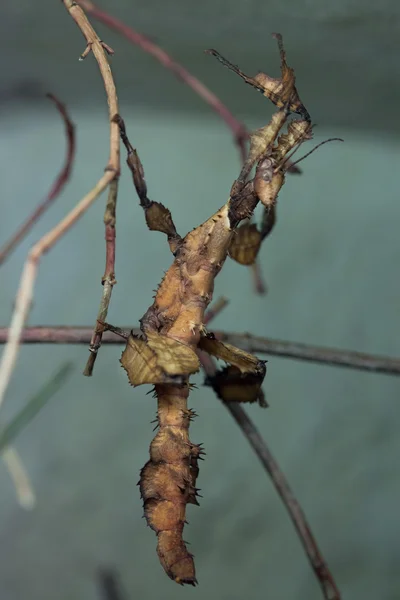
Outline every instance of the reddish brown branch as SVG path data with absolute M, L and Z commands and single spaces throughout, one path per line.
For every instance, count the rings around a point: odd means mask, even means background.
M 244 125 L 234 117 L 228 109 L 215 94 L 211 92 L 208 88 L 181 65 L 170 57 L 167 52 L 158 46 L 147 37 L 133 29 L 106 12 L 98 8 L 94 3 L 89 0 L 78 0 L 78 2 L 92 17 L 125 37 L 128 41 L 137 46 L 160 62 L 164 67 L 171 71 L 182 81 L 187 85 L 219 114 L 231 131 L 240 150 L 241 158 L 243 163 L 246 156 L 246 141 L 248 138 L 248 133 Z
M 384 356 L 330 348 L 254 336 L 253 335 L 219 331 L 213 329 L 213 333 L 220 339 L 249 352 L 274 356 L 315 363 L 389 375 L 400 376 L 400 359 Z M 22 332 L 21 343 L 30 344 L 88 344 L 91 338 L 92 328 L 81 326 L 58 326 L 52 327 L 41 326 L 25 328 Z M 111 344 L 123 344 L 127 341 L 106 330 L 103 336 L 102 343 Z M 9 329 L 2 327 L 0 331 L 0 345 L 6 342 Z M 122 330 L 132 331 L 134 335 L 140 335 L 140 330 L 126 326 Z
M 75 153 L 75 133 L 74 126 L 67 112 L 65 105 L 55 96 L 49 93 L 47 97 L 54 102 L 64 122 L 67 142 L 67 151 L 63 167 L 54 182 L 47 196 L 37 207 L 30 216 L 13 235 L 0 251 L 0 264 L 3 263 L 12 251 L 22 240 L 40 217 L 60 194 L 68 181 L 70 177 L 73 165 Z

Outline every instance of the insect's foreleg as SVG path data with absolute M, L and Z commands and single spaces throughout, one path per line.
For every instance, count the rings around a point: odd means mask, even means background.
M 127 157 L 126 162 L 132 174 L 134 185 L 139 198 L 140 205 L 144 210 L 146 223 L 149 229 L 155 231 L 159 231 L 166 234 L 171 251 L 175 253 L 181 238 L 177 232 L 170 211 L 163 204 L 150 200 L 147 195 L 147 186 L 144 175 L 144 170 L 138 154 L 129 141 L 123 119 L 119 115 L 114 118 L 119 126 L 121 139 L 127 151 Z

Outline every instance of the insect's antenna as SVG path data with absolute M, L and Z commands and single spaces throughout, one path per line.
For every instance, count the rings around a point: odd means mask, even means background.
M 311 127 L 310 125 L 310 130 L 304 132 L 298 140 L 294 149 L 288 156 L 284 158 L 280 164 L 276 168 L 276 170 L 281 170 L 284 166 L 284 165 L 288 163 L 293 156 L 298 150 L 304 141 L 308 139 L 312 139 L 313 133 L 313 131 L 316 126 L 317 125 L 312 125 Z M 290 168 L 291 168 L 296 165 L 298 161 L 290 164 Z
M 313 153 L 316 150 L 323 145 L 329 142 L 336 141 L 344 142 L 345 141 L 341 138 L 330 138 L 328 139 L 323 141 L 318 144 L 312 149 L 307 153 L 299 159 L 291 164 L 291 167 L 298 164 Z M 282 168 L 287 161 L 290 157 L 289 157 L 285 159 L 280 168 Z M 298 146 L 295 151 L 297 150 L 299 146 Z M 294 153 L 293 151 L 292 156 Z
M 303 142 L 305 141 L 306 137 L 306 133 L 301 136 L 301 137 L 298 141 L 296 146 L 294 150 L 285 158 L 277 168 L 277 170 L 278 170 L 282 169 L 284 165 L 288 163 L 293 156 L 298 150 Z M 291 163 L 290 167 L 292 167 L 297 164 L 298 160 L 297 162 Z

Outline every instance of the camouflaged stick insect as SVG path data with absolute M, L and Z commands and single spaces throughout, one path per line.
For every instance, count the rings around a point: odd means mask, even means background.
M 260 230 L 255 223 L 245 223 L 238 228 L 232 240 L 229 251 L 229 256 L 240 264 L 249 266 L 254 265 L 263 241 L 271 232 L 276 222 L 276 197 L 284 182 L 283 169 L 277 169 L 279 153 L 283 157 L 288 151 L 311 137 L 311 117 L 301 101 L 295 85 L 295 77 L 294 70 L 287 65 L 286 56 L 281 35 L 276 33 L 272 35 L 277 39 L 281 63 L 281 78 L 273 78 L 262 72 L 258 73 L 255 77 L 250 77 L 212 48 L 206 52 L 213 55 L 225 66 L 237 74 L 247 83 L 269 98 L 277 107 L 301 115 L 304 131 L 304 135 L 297 131 L 297 137 L 293 129 L 288 135 L 287 144 L 282 143 L 279 149 L 275 148 L 275 156 L 269 157 L 272 162 L 265 162 L 259 175 L 257 193 L 261 193 L 260 199 L 264 205 L 263 215 Z M 254 156 L 250 149 L 249 157 L 244 165 L 238 180 L 245 181 L 254 165 Z M 285 171 L 296 172 L 296 164 L 288 160 L 285 163 Z M 272 172 L 268 180 L 267 167 L 278 171 L 272 182 Z M 260 142 L 263 143 L 263 130 L 260 130 Z M 259 153 L 260 148 L 257 144 L 255 151 Z M 253 146 L 256 139 L 253 133 Z M 302 130 L 297 123 L 296 128 Z M 310 136 L 305 134 L 308 129 Z M 270 197 L 268 202 L 267 196 L 268 192 Z
M 157 433 L 150 446 L 150 459 L 142 469 L 139 483 L 147 523 L 158 535 L 157 551 L 161 564 L 170 578 L 181 584 L 196 584 L 194 561 L 182 538 L 187 504 L 198 504 L 196 482 L 198 474 L 198 461 L 203 453 L 201 446 L 189 440 L 189 425 L 195 414 L 187 405 L 190 389 L 190 376 L 200 369 L 198 351 L 204 351 L 225 361 L 230 366 L 216 374 L 218 394 L 224 401 L 263 402 L 261 386 L 266 370 L 264 361 L 219 340 L 204 328 L 204 313 L 212 298 L 215 279 L 227 258 L 235 231 L 243 220 L 250 218 L 260 199 L 269 208 L 283 183 L 279 167 L 300 139 L 295 125 L 291 124 L 286 136 L 277 137 L 292 108 L 299 109 L 293 71 L 286 66 L 285 75 L 275 89 L 274 103 L 282 106 L 267 125 L 251 134 L 249 154 L 237 180 L 233 184 L 228 201 L 210 218 L 181 238 L 177 232 L 169 210 L 161 204 L 148 199 L 143 169 L 137 153 L 129 142 L 122 118 L 117 117 L 123 142 L 127 150 L 127 160 L 148 227 L 166 234 L 174 260 L 158 287 L 153 303 L 140 321 L 142 336 L 129 335 L 120 361 L 132 385 L 153 384 L 158 406 L 156 423 Z M 255 165 L 255 176 L 252 181 L 247 178 Z M 283 48 L 280 40 L 281 59 Z

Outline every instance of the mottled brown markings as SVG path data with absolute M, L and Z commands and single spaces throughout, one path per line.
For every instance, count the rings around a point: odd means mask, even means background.
M 273 216 L 277 195 L 284 181 L 285 159 L 288 153 L 305 138 L 310 124 L 290 123 L 286 134 L 278 136 L 291 111 L 303 113 L 304 109 L 294 86 L 294 72 L 287 66 L 282 43 L 278 38 L 281 57 L 281 79 L 274 79 L 262 74 L 250 79 L 236 68 L 234 70 L 249 83 L 259 87 L 267 97 L 280 107 L 269 123 L 251 134 L 248 155 L 226 203 L 206 221 L 192 230 L 182 239 L 177 235 L 170 211 L 161 204 L 148 199 L 143 167 L 137 153 L 130 144 L 123 121 L 118 117 L 122 140 L 128 152 L 127 160 L 148 227 L 166 234 L 175 258 L 157 289 L 153 303 L 140 321 L 143 339 L 130 335 L 121 360 L 132 385 L 153 383 L 158 405 L 156 421 L 157 432 L 150 446 L 150 458 L 141 471 L 140 488 L 147 522 L 157 535 L 157 550 L 160 561 L 168 576 L 178 583 L 196 584 L 193 556 L 188 551 L 182 537 L 186 516 L 186 504 L 198 504 L 199 490 L 196 486 L 199 470 L 198 463 L 204 453 L 200 446 L 189 441 L 189 426 L 196 414 L 187 404 L 190 388 L 190 377 L 199 367 L 197 352 L 201 350 L 226 362 L 228 366 L 220 371 L 208 382 L 225 402 L 256 402 L 265 407 L 265 402 L 261 387 L 266 371 L 265 362 L 220 340 L 205 331 L 205 311 L 212 298 L 215 278 L 223 266 L 228 254 L 243 264 L 253 264 L 263 239 L 271 228 L 273 219 L 266 219 L 260 232 L 255 224 L 246 223 L 238 227 L 242 221 L 250 218 L 260 200 Z M 256 176 L 249 179 L 254 167 Z

